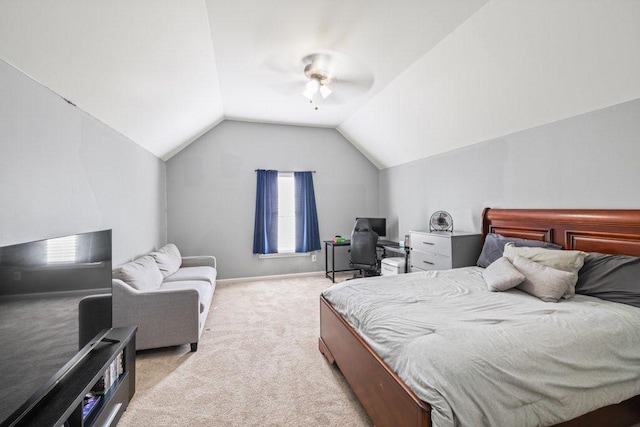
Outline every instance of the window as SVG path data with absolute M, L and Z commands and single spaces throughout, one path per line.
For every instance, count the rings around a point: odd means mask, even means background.
M 277 243 L 278 253 L 291 253 L 295 252 L 295 198 L 295 186 L 293 173 L 279 172 L 278 177 L 278 245 Z
M 254 230 L 253 254 L 295 253 L 300 254 L 321 249 L 315 200 L 312 172 L 280 172 L 273 170 L 257 170 L 256 204 Z

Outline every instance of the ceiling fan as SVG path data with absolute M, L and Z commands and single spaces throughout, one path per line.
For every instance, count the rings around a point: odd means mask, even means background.
M 337 105 L 346 103 L 367 92 L 373 86 L 374 80 L 373 73 L 366 65 L 352 56 L 340 51 L 328 49 L 317 49 L 310 53 L 305 55 L 301 58 L 292 60 L 281 55 L 268 57 L 262 64 L 270 71 L 267 77 L 267 84 L 277 91 L 290 96 L 303 96 L 318 109 L 317 103 L 321 102 L 323 106 Z

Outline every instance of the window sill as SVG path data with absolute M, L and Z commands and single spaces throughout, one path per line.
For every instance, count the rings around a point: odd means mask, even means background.
M 283 258 L 302 257 L 306 257 L 310 256 L 310 252 L 303 253 L 287 252 L 282 252 L 284 253 L 266 254 L 259 254 L 258 257 L 260 259 L 266 259 Z

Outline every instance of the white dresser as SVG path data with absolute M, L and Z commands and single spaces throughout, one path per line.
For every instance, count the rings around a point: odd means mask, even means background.
M 460 232 L 442 232 L 410 231 L 410 271 L 433 270 L 442 270 L 467 266 L 476 265 L 477 260 L 481 250 L 481 235 L 476 233 Z

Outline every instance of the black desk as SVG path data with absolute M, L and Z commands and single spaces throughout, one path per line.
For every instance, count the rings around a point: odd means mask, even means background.
M 335 243 L 331 240 L 325 240 L 325 277 L 332 279 L 332 282 L 335 283 L 335 272 L 355 271 L 359 270 L 351 268 L 338 270 L 335 269 L 335 247 L 346 246 L 350 246 L 350 240 L 346 240 L 341 243 Z M 377 246 L 383 250 L 382 253 L 381 258 L 387 257 L 386 256 L 387 251 L 405 255 L 405 274 L 408 270 L 408 262 L 409 250 L 405 247 L 400 247 L 398 243 L 382 240 L 379 241 Z M 329 248 L 331 248 L 331 270 L 329 267 Z
M 347 269 L 335 270 L 335 247 L 344 246 L 350 246 L 350 240 L 346 240 L 341 243 L 335 243 L 331 240 L 326 240 L 328 241 L 324 241 L 325 245 L 325 277 L 331 278 L 333 283 L 335 283 L 335 272 L 355 271 L 358 269 Z M 331 269 L 329 269 L 329 248 L 331 248 Z

